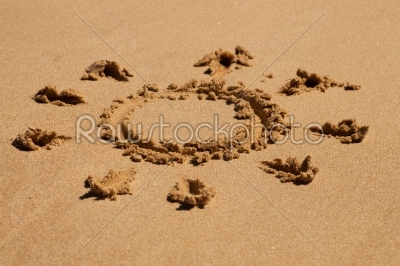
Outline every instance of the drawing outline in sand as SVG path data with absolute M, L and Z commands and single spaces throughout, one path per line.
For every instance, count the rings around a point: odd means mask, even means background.
M 247 153 L 251 150 L 261 150 L 266 148 L 268 136 L 273 133 L 273 140 L 281 138 L 287 133 L 280 127 L 272 127 L 277 124 L 286 125 L 286 112 L 277 105 L 270 102 L 271 96 L 263 91 L 258 89 L 244 91 L 245 85 L 241 82 L 233 86 L 225 86 L 226 81 L 222 79 L 211 79 L 213 80 L 199 82 L 191 80 L 180 87 L 174 84 L 169 85 L 167 90 L 158 93 L 158 89 L 148 89 L 156 87 L 152 85 L 144 86 L 142 90 L 138 92 L 137 96 L 133 95 L 129 96 L 125 99 L 115 102 L 101 114 L 98 125 L 102 131 L 102 138 L 111 142 L 115 142 L 115 147 L 124 150 L 124 155 L 130 155 L 133 161 L 145 160 L 153 163 L 162 164 L 177 162 L 181 163 L 187 159 L 196 164 L 201 164 L 213 159 L 221 159 L 230 160 L 238 158 L 240 153 Z M 215 149 L 205 150 L 203 144 L 196 141 L 191 141 L 181 145 L 142 139 L 139 135 L 130 128 L 129 119 L 134 113 L 134 109 L 147 102 L 170 96 L 181 95 L 184 91 L 186 95 L 195 94 L 212 95 L 219 100 L 234 104 L 236 112 L 234 118 L 238 120 L 245 120 L 255 116 L 263 127 L 254 132 L 254 137 L 246 143 L 242 142 L 249 134 L 253 135 L 246 126 L 235 130 L 229 139 L 217 138 L 212 140 Z M 118 123 L 121 127 L 123 136 L 114 136 L 115 132 L 109 126 Z M 118 113 L 122 110 L 128 110 L 128 113 Z M 152 92 L 157 90 L 157 94 Z

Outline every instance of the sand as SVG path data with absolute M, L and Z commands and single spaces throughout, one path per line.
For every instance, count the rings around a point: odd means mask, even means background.
M 311 161 L 311 156 L 307 156 L 301 163 L 295 158 L 288 157 L 285 162 L 278 158 L 272 161 L 267 161 L 261 162 L 266 166 L 265 171 L 270 174 L 275 174 L 277 178 L 279 178 L 282 183 L 288 182 L 292 182 L 296 184 L 307 184 L 313 181 L 314 177 L 318 173 L 319 169 L 316 167 L 312 166 Z
M 178 208 L 192 208 L 197 205 L 200 208 L 204 208 L 212 199 L 215 196 L 216 192 L 215 188 L 209 187 L 208 188 L 207 184 L 199 179 L 191 180 L 193 179 L 183 179 L 174 186 L 168 195 L 168 200 L 174 202 L 178 202 L 182 205 Z
M 58 92 L 56 86 L 52 85 L 50 85 L 46 86 L 37 92 L 34 97 L 34 100 L 39 103 L 51 103 L 58 106 L 63 106 L 80 104 L 85 103 L 83 95 L 77 90 L 72 88 L 64 90 Z
M 324 123 L 321 127 L 316 126 L 308 128 L 313 132 L 330 137 L 331 136 L 335 137 L 339 139 L 341 143 L 347 144 L 352 143 L 358 143 L 362 141 L 366 136 L 368 132 L 369 128 L 368 126 L 358 126 L 355 119 L 348 119 L 340 121 L 337 125 L 329 122 Z
M 87 197 L 92 194 L 100 198 L 109 198 L 112 200 L 116 200 L 118 195 L 131 194 L 130 184 L 134 179 L 134 174 L 136 173 L 133 169 L 129 169 L 125 171 L 121 171 L 119 172 L 111 169 L 107 175 L 101 178 L 94 176 L 89 176 L 86 182 L 90 190 L 85 197 Z
M 13 141 L 12 145 L 21 150 L 34 151 L 41 149 L 45 149 L 50 150 L 57 146 L 61 145 L 67 140 L 73 139 L 72 137 L 61 135 L 54 131 L 49 131 L 38 128 L 28 128 L 27 132 L 19 134 Z
M 400 40 L 399 5 L 396 1 L 352 3 L 347 1 L 323 2 L 220 1 L 215 3 L 174 1 L 131 2 L 123 1 L 111 4 L 103 1 L 42 3 L 17 1 L 2 3 L 1 16 L 1 120 L 3 124 L 1 138 L 0 213 L 1 265 L 130 265 L 134 264 L 269 265 L 397 265 L 400 258 L 399 148 L 399 72 Z M 225 122 L 247 125 L 234 131 L 232 139 L 222 139 L 205 144 L 198 141 L 182 144 L 160 142 L 156 137 L 150 142 L 126 143 L 129 137 L 135 140 L 136 127 L 128 128 L 128 122 L 141 122 L 146 133 L 162 114 L 169 123 L 213 123 L 215 113 L 219 118 L 219 128 Z M 253 116 L 269 130 L 246 131 Z M 93 131 L 88 138 L 77 135 L 78 127 Z M 322 13 L 326 13 L 307 32 L 285 51 Z M 239 143 L 254 131 L 255 139 L 252 143 Z M 197 67 L 193 65 L 211 52 L 213 56 Z M 322 140 L 315 145 L 305 140 L 307 132 L 311 141 Z M 74 13 L 85 19 L 101 38 Z M 112 130 L 116 123 L 121 125 L 120 133 Z M 211 134 L 206 127 L 201 132 L 206 138 Z M 288 132 L 277 124 L 293 128 Z M 190 134 L 182 129 L 182 138 Z M 322 125 L 323 135 L 315 125 Z
M 81 78 L 81 80 L 87 80 L 96 81 L 99 79 L 103 77 L 107 77 L 112 78 L 118 81 L 125 81 L 123 82 L 129 81 L 129 77 L 133 77 L 133 73 L 132 75 L 126 68 L 121 68 L 118 63 L 114 61 L 103 60 L 99 60 L 94 62 L 84 70 L 87 72 Z
M 231 73 L 233 68 L 235 69 L 241 69 L 241 66 L 245 66 L 249 67 L 251 66 L 250 59 L 254 58 L 248 50 L 242 46 L 239 45 L 235 47 L 235 51 L 236 52 L 232 53 L 226 50 L 220 49 L 210 53 L 203 56 L 203 58 L 198 61 L 193 65 L 196 67 L 201 67 L 206 66 L 210 67 L 204 72 L 213 76 L 221 76 Z
M 279 92 L 288 96 L 301 94 L 303 92 L 310 92 L 316 90 L 323 92 L 332 87 L 343 87 L 344 85 L 343 83 L 339 83 L 332 79 L 326 76 L 321 75 L 316 73 L 309 73 L 305 70 L 299 68 L 296 73 L 297 77 L 292 79 L 286 84 L 281 88 Z M 349 88 L 357 87 L 359 90 L 359 86 L 355 85 L 356 86 L 346 86 L 345 90 L 353 90 Z

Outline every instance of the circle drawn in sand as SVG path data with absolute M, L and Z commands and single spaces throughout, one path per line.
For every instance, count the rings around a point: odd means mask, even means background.
M 279 140 L 288 133 L 281 127 L 288 124 L 285 120 L 286 111 L 270 101 L 271 96 L 260 90 L 246 90 L 244 84 L 240 82 L 233 86 L 225 86 L 226 82 L 223 78 L 216 78 L 208 81 L 199 82 L 193 79 L 181 86 L 174 84 L 169 85 L 165 91 L 160 92 L 156 84 L 148 84 L 143 86 L 143 90 L 139 91 L 137 95 L 131 95 L 124 99 L 115 99 L 110 107 L 104 110 L 99 125 L 102 129 L 101 135 L 103 139 L 113 141 L 116 148 L 124 149 L 123 155 L 128 156 L 135 162 L 146 161 L 158 164 L 168 164 L 174 162 L 182 163 L 187 160 L 195 164 L 201 164 L 214 159 L 230 160 L 239 158 L 240 153 L 248 153 L 252 150 L 261 150 L 266 148 L 268 142 Z M 252 118 L 254 123 L 262 126 L 257 128 L 249 126 L 236 128 L 232 135 L 210 140 L 206 142 L 192 140 L 182 144 L 178 143 L 144 139 L 138 132 L 134 132 L 130 123 L 130 119 L 135 113 L 135 109 L 149 102 L 161 99 L 186 99 L 189 95 L 203 96 L 198 99 L 219 100 L 234 106 L 236 120 L 247 121 Z M 113 129 L 117 124 L 121 126 L 122 135 L 117 137 Z

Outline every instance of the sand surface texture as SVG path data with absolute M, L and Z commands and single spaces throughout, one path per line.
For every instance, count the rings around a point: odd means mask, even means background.
M 400 77 L 400 4 L 396 1 L 235 1 L 208 2 L 204 1 L 55 1 L 1 1 L 0 84 L 2 134 L 0 138 L 1 161 L 0 190 L 0 265 L 370 265 L 398 265 L 400 258 L 400 167 Z M 140 138 L 136 125 L 141 123 L 145 135 L 161 117 L 173 127 L 166 131 L 165 139 L 174 138 L 173 125 L 214 123 L 217 116 L 219 125 L 241 123 L 228 138 L 221 137 L 205 144 L 198 140 L 185 143 L 169 143 L 159 139 L 160 128 L 155 128 L 151 141 Z M 213 138 L 206 125 L 199 132 L 203 139 Z M 179 139 L 189 139 L 190 131 L 182 126 Z M 77 135 L 79 129 L 93 132 L 88 136 Z M 249 130 L 252 121 L 264 126 Z

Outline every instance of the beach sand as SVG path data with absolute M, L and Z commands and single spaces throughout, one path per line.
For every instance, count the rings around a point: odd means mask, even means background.
M 399 198 L 400 110 L 400 64 L 400 4 L 396 1 L 372 1 L 353 3 L 346 1 L 253 1 L 183 2 L 92 1 L 37 2 L 2 1 L 0 13 L 1 80 L 0 85 L 2 133 L 0 137 L 1 160 L 0 191 L 0 265 L 111 265 L 191 265 L 398 265 L 400 258 L 400 202 Z M 156 82 L 161 95 L 171 83 L 181 85 L 192 79 L 210 81 L 212 77 L 206 73 L 207 67 L 192 66 L 206 54 L 221 49 L 234 53 L 236 45 L 242 45 L 254 56 L 251 67 L 243 66 L 223 74 L 228 86 L 240 81 L 269 94 L 272 100 L 304 126 L 310 123 L 338 123 L 344 119 L 356 119 L 358 125 L 369 127 L 365 138 L 360 143 L 342 144 L 339 139 L 325 137 L 320 144 L 268 144 L 266 149 L 249 151 L 232 160 L 211 160 L 198 165 L 190 163 L 156 164 L 143 160 L 135 162 L 112 144 L 91 143 L 86 139 L 76 144 L 76 121 L 83 115 L 91 115 L 99 124 L 101 113 L 117 99 L 126 99 L 130 95 L 137 97 L 144 84 Z M 220 115 L 221 123 L 236 121 L 234 108 L 221 101 L 198 100 L 194 91 L 186 100 L 150 99 L 129 117 L 147 126 L 157 121 L 160 114 L 173 123 L 191 123 L 212 122 L 214 113 Z M 265 171 L 262 162 L 295 157 L 301 162 L 309 155 L 319 170 L 312 182 L 305 185 L 286 183 Z M 361 90 L 346 90 L 342 87 L 330 87 L 324 92 L 317 90 L 289 96 L 277 92 L 295 76 L 298 68 L 360 86 Z M 183 208 L 168 199 L 169 192 L 183 179 L 200 180 L 217 192 L 204 207 Z M 81 80 L 86 68 L 98 60 L 114 61 L 134 75 L 124 82 L 101 76 L 97 81 Z M 49 146 L 32 151 L 24 151 L 11 144 L 20 133 L 22 137 L 30 126 L 72 138 L 60 141 L 52 135 Z M 72 88 L 84 97 L 84 103 L 62 106 L 37 102 L 33 99 L 38 91 L 52 84 L 60 91 Z M 88 176 L 105 177 L 110 170 L 125 171 L 134 168 L 134 176 L 124 177 L 105 189 L 114 189 L 122 184 L 125 188 L 106 192 L 115 199 L 93 197 L 87 183 Z M 80 19 L 85 20 L 101 37 Z M 129 103 L 119 104 L 129 109 Z M 301 138 L 301 127 L 296 136 Z

